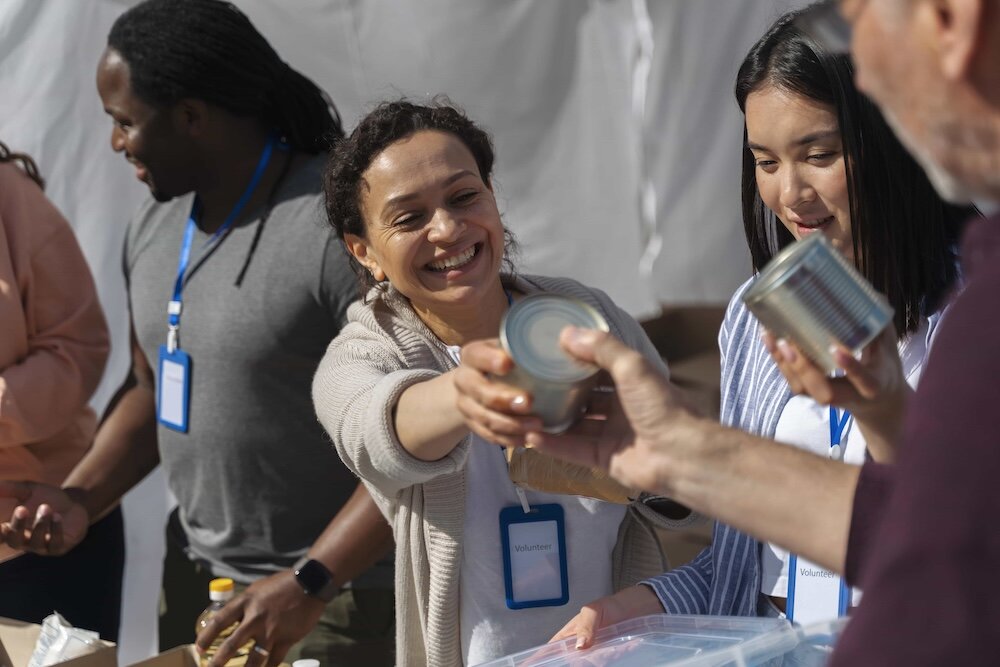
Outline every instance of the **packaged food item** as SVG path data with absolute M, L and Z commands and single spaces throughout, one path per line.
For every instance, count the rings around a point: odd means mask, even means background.
M 218 578 L 212 580 L 209 585 L 209 594 L 210 604 L 199 616 L 195 625 L 195 631 L 196 635 L 207 625 L 208 621 L 220 611 L 235 595 L 235 586 L 233 580 L 229 578 Z M 234 631 L 239 623 L 234 623 L 228 627 L 220 631 L 207 650 L 201 655 L 200 662 L 201 667 L 206 667 L 221 645 Z M 248 654 L 253 647 L 253 641 L 250 641 L 239 649 L 236 655 L 226 663 L 226 667 L 238 667 L 245 665 Z
M 514 369 L 503 378 L 504 382 L 528 391 L 532 396 L 533 413 L 542 419 L 544 430 L 554 433 L 562 432 L 571 426 L 581 415 L 590 391 L 597 378 L 597 367 L 578 361 L 563 351 L 559 343 L 559 337 L 564 327 L 571 326 L 609 331 L 609 327 L 606 321 L 594 308 L 579 300 L 559 295 L 538 293 L 526 297 L 516 302 L 506 313 L 501 324 L 499 337 L 502 345 L 514 362 Z
M 98 651 L 103 647 L 97 632 L 76 628 L 69 623 L 58 612 L 54 612 L 43 620 L 40 633 L 30 660 L 28 667 L 50 667 L 67 660 Z
M 567 495 L 579 495 L 619 504 L 626 504 L 639 496 L 638 490 L 626 488 L 612 478 L 604 471 L 577 465 L 550 457 L 535 450 L 518 447 L 506 449 L 509 476 L 514 483 L 522 488 L 543 492 Z
M 855 354 L 875 338 L 892 320 L 893 310 L 886 298 L 875 290 L 846 258 L 838 252 L 822 234 L 813 234 L 786 247 L 771 260 L 742 298 L 747 307 L 767 329 L 777 336 L 787 338 L 795 342 L 805 354 L 828 373 L 834 373 L 838 368 L 830 352 L 831 345 L 841 345 Z

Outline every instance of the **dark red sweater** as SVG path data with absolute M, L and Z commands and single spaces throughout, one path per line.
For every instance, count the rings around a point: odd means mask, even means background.
M 965 287 L 942 320 L 905 425 L 898 466 L 864 465 L 856 494 L 847 557 L 847 578 L 861 587 L 865 594 L 830 663 L 837 667 L 867 665 L 1000 665 L 1000 215 L 970 223 L 961 245 Z

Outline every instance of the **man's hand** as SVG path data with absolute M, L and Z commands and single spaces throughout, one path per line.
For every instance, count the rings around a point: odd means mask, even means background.
M 232 634 L 224 641 L 208 667 L 221 667 L 249 642 L 254 642 L 255 648 L 248 653 L 246 667 L 273 667 L 279 664 L 293 645 L 304 637 L 315 627 L 325 608 L 325 603 L 319 599 L 306 595 L 290 570 L 285 570 L 253 583 L 245 592 L 231 601 L 210 620 L 197 636 L 196 646 L 200 653 L 206 651 L 219 633 L 235 623 L 239 623 Z
M 670 485 L 671 470 L 684 459 L 683 448 L 697 445 L 681 436 L 687 425 L 697 421 L 696 416 L 661 372 L 641 355 L 606 333 L 569 327 L 562 333 L 560 341 L 565 350 L 578 359 L 594 364 L 607 371 L 616 388 L 614 392 L 594 392 L 584 419 L 564 434 L 556 435 L 534 432 L 527 436 L 527 444 L 548 454 L 586 466 L 604 469 L 626 486 L 672 496 Z
M 13 510 L 9 522 L 0 523 L 0 542 L 16 549 L 51 556 L 61 555 L 72 549 L 84 539 L 89 528 L 90 518 L 85 508 L 65 490 L 44 484 L 32 482 L 0 481 L 0 498 L 14 499 L 19 503 Z

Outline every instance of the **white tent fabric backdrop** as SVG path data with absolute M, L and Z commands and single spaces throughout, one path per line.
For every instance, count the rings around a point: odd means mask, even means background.
M 494 182 L 506 222 L 521 241 L 523 271 L 574 277 L 605 290 L 637 317 L 655 314 L 661 304 L 723 303 L 750 272 L 739 220 L 739 175 L 742 120 L 731 94 L 736 67 L 770 21 L 798 0 L 295 0 L 238 0 L 238 4 L 287 61 L 332 94 L 348 128 L 380 100 L 407 96 L 421 100 L 443 92 L 491 131 L 499 154 Z M 113 330 L 114 358 L 93 403 L 102 408 L 124 375 L 126 364 L 127 314 L 120 268 L 121 244 L 127 220 L 147 193 L 121 158 L 109 151 L 110 120 L 103 114 L 94 83 L 95 68 L 112 22 L 133 0 L 1 0 L 0 15 L 0 140 L 35 157 L 48 183 L 47 193 L 74 226 L 93 271 Z M 154 652 L 165 488 L 156 474 L 127 496 L 128 558 L 120 655 L 124 665 Z

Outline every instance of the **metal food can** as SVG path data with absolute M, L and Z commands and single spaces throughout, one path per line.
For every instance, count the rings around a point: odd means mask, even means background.
M 499 335 L 502 347 L 513 360 L 514 368 L 502 378 L 503 382 L 525 390 L 532 395 L 533 413 L 541 418 L 545 432 L 558 433 L 569 428 L 582 414 L 588 395 L 596 380 L 598 367 L 578 361 L 565 352 L 559 344 L 559 335 L 567 325 L 609 332 L 608 323 L 593 307 L 577 299 L 554 294 L 540 293 L 527 296 L 513 304 L 502 320 Z
M 822 234 L 811 234 L 806 238 L 789 245 L 773 258 L 742 297 L 743 302 L 762 324 L 776 336 L 793 340 L 805 354 L 829 374 L 836 372 L 837 366 L 830 352 L 831 346 L 841 345 L 856 354 L 876 337 L 892 320 L 894 311 L 888 302 Z

